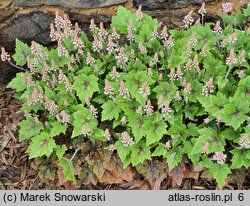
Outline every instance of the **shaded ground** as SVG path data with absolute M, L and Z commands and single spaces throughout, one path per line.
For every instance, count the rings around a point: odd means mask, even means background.
M 7 89 L 3 86 L 0 86 L 0 189 L 65 189 L 55 182 L 52 184 L 48 184 L 42 183 L 38 175 L 38 169 L 34 160 L 29 160 L 28 156 L 25 152 L 27 148 L 27 142 L 19 142 L 18 139 L 17 125 L 22 116 L 19 110 L 21 103 L 17 100 L 13 98 L 14 90 Z M 142 178 L 140 178 L 134 181 L 122 184 L 100 184 L 94 185 L 90 184 L 81 186 L 80 189 L 118 190 L 127 189 L 149 189 L 148 182 Z M 232 175 L 227 185 L 224 189 L 250 189 L 250 169 L 240 171 Z M 207 189 L 209 190 L 216 189 L 216 185 L 214 181 L 210 181 L 206 179 L 200 178 L 196 180 L 190 178 L 184 180 L 181 186 L 175 186 L 174 189 L 192 189 L 200 190 Z M 160 187 L 162 189 L 173 189 L 171 182 L 171 178 L 167 180 L 163 180 Z

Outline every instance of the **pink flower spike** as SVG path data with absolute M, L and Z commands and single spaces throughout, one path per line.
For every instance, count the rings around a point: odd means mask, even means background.
M 186 28 L 189 28 L 192 24 L 194 21 L 193 16 L 192 18 L 193 10 L 192 10 L 185 16 L 183 21 Z
M 10 55 L 6 52 L 4 47 L 2 47 L 1 50 L 1 61 L 4 61 L 2 62 L 6 61 L 10 61 Z
M 205 6 L 205 2 L 203 2 L 200 9 L 198 10 L 198 14 L 202 15 L 203 17 L 207 12 Z
M 222 12 L 224 13 L 228 13 L 232 11 L 233 7 L 232 3 L 226 2 L 227 3 L 223 3 L 222 6 Z
M 143 17 L 142 9 L 142 5 L 139 5 L 138 10 L 136 12 L 136 16 L 139 21 L 141 21 L 141 20 Z
M 215 152 L 215 154 L 213 156 L 213 160 L 217 161 L 218 164 L 224 164 L 226 159 L 227 155 L 222 152 Z

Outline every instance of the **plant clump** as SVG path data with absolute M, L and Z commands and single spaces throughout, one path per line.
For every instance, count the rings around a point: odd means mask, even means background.
M 228 3 L 222 5 L 222 20 L 215 23 L 205 23 L 206 8 L 204 2 L 198 12 L 201 17 L 194 25 L 193 10 L 189 12 L 183 21 L 185 30 L 170 30 L 155 19 L 143 13 L 140 6 L 135 14 L 122 7 L 118 8 L 117 16 L 113 16 L 110 30 L 105 28 L 102 22 L 98 27 L 92 19 L 89 28 L 93 37 L 88 38 L 77 23 L 73 26 L 66 15 L 57 14 L 50 33 L 51 40 L 57 43 L 57 48 L 49 49 L 33 41 L 30 46 L 16 39 L 16 50 L 13 58 L 17 67 L 25 71 L 20 73 L 7 86 L 16 89 L 16 97 L 23 102 L 21 110 L 26 116 L 20 123 L 19 140 L 30 140 L 28 151 L 30 158 L 53 159 L 58 167 L 63 168 L 64 178 L 74 182 L 78 171 L 74 157 L 81 154 L 85 145 L 93 145 L 88 152 L 93 155 L 96 144 L 104 150 L 116 151 L 125 169 L 129 164 L 139 169 L 149 161 L 157 163 L 160 159 L 166 162 L 169 172 L 175 171 L 188 162 L 196 167 L 200 167 L 216 180 L 219 186 L 223 186 L 228 176 L 232 171 L 243 167 L 248 168 L 250 164 L 249 140 L 250 130 L 250 68 L 249 64 L 250 38 L 250 6 L 235 15 L 231 15 L 232 5 Z M 104 173 L 95 170 L 97 162 L 91 163 L 85 156 L 83 160 L 93 167 L 95 175 L 101 177 Z M 1 60 L 11 62 L 10 55 L 1 47 Z M 101 158 L 97 161 L 100 168 Z M 103 158 L 108 156 L 101 154 Z

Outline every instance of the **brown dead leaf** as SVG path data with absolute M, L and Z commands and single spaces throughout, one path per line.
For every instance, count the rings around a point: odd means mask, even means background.
M 153 190 L 160 190 L 160 187 L 162 182 L 167 176 L 167 174 L 165 173 L 161 173 L 159 177 L 158 178 L 157 177 L 153 186 Z
M 80 165 L 75 165 L 74 169 L 75 167 L 74 172 L 74 174 L 78 176 L 80 176 L 81 172 L 81 168 Z
M 135 189 L 146 190 L 151 190 L 151 187 L 148 181 L 144 180 L 139 180 L 135 181 L 129 182 L 129 188 L 127 188 L 131 190 Z
M 105 168 L 105 172 L 102 178 L 99 179 L 100 182 L 105 183 L 112 184 L 116 184 L 123 183 L 124 181 L 128 182 L 133 180 L 135 175 L 135 171 L 129 166 L 124 169 L 123 166 L 123 164 L 120 159 L 114 156 L 113 156 L 107 164 L 106 162 Z
M 200 177 L 208 180 L 209 181 L 213 181 L 214 179 L 208 169 L 204 168 L 204 170 L 201 175 Z
M 198 180 L 200 177 L 201 172 L 205 169 L 201 166 L 196 166 L 192 164 L 191 168 L 187 168 L 188 173 L 188 177 L 185 178 L 192 178 L 196 180 Z M 189 164 L 191 164 L 190 162 Z
M 244 168 L 240 168 L 242 169 L 238 169 L 235 171 L 233 170 L 232 174 L 229 175 L 227 179 L 227 184 L 236 184 L 238 188 L 238 189 L 242 189 L 243 188 L 243 184 L 245 180 L 247 172 L 248 171 Z
M 176 187 L 176 185 L 180 186 L 184 178 L 185 180 L 186 176 L 186 169 L 187 171 L 185 164 L 183 163 L 181 163 L 177 165 L 169 174 L 170 177 L 172 177 L 172 187 Z
M 84 165 L 81 166 L 81 173 L 79 177 L 79 178 L 82 184 L 91 184 L 96 185 L 98 181 L 96 176 L 92 170 L 92 169 L 88 167 L 88 166 L 84 164 Z
M 147 161 L 143 164 L 136 167 L 137 171 L 144 176 L 151 186 L 151 188 L 153 188 L 157 189 L 161 183 L 167 176 L 168 175 L 167 166 L 164 160 L 160 161 L 158 160 L 154 160 L 156 161 Z
M 99 159 L 100 160 L 97 160 L 93 166 L 92 165 L 93 171 L 99 180 L 103 177 L 105 170 L 104 166 L 103 165 L 103 160 Z
M 38 175 L 40 179 L 44 182 L 49 183 L 50 181 L 54 181 L 55 179 L 55 170 L 51 165 L 47 164 L 41 164 L 39 167 L 38 171 L 39 171 Z M 34 175 L 32 171 L 33 170 L 29 170 L 29 173 L 32 173 L 29 175 L 33 176 Z
M 71 190 L 75 189 L 75 184 L 74 186 L 73 182 L 69 181 L 67 181 L 63 184 L 66 191 L 67 190 Z
M 57 171 L 58 181 L 59 179 L 59 184 L 62 185 L 65 183 L 64 176 L 63 168 L 61 167 L 59 167 Z

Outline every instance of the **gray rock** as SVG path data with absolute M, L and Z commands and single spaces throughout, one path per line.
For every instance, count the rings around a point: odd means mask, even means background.
M 8 62 L 0 62 L 0 86 L 5 85 L 9 82 L 11 81 L 11 79 L 15 77 L 16 72 L 18 72 L 16 68 L 12 67 Z
M 127 0 L 105 0 L 107 1 L 99 0 L 43 0 L 45 1 L 37 0 L 13 0 L 14 5 L 17 6 L 23 7 L 32 6 L 39 6 L 43 5 L 58 6 L 72 8 L 80 8 L 84 9 L 95 8 L 110 6 L 119 4 L 127 2 Z
M 48 46 L 52 45 L 49 34 L 50 34 L 50 23 L 54 21 L 54 16 L 48 13 L 44 13 L 40 11 L 34 11 L 27 14 L 22 14 L 18 15 L 14 18 L 10 19 L 10 20 L 0 27 L 0 49 L 3 45 L 8 52 L 13 52 L 15 48 L 15 42 L 16 38 L 30 45 L 30 42 L 33 40 L 43 45 Z M 89 35 L 89 28 L 90 20 L 94 19 L 96 24 L 100 24 L 99 23 L 104 21 L 105 27 L 109 27 L 112 15 L 98 14 L 90 14 L 88 15 L 71 12 L 69 16 L 72 23 L 78 22 L 81 28 Z M 0 84 L 6 83 L 14 76 L 17 71 L 16 69 L 12 67 L 7 63 L 0 62 Z
M 200 4 L 203 2 L 211 2 L 213 3 L 219 1 L 217 0 L 134 0 L 134 4 L 137 8 L 140 5 L 142 5 L 142 9 L 150 9 L 148 10 L 157 9 L 171 9 L 180 8 L 184 8 L 191 4 Z
M 50 32 L 50 23 L 54 21 L 54 16 L 48 13 L 44 13 L 40 11 L 34 11 L 27 14 L 21 14 L 16 16 L 16 17 L 11 19 L 0 27 L 0 47 L 3 46 L 5 47 L 7 51 L 13 51 L 15 48 L 15 42 L 16 38 L 24 42 L 29 44 L 33 40 L 37 42 L 46 46 L 52 43 L 49 36 Z M 89 29 L 90 19 L 94 19 L 97 25 L 101 22 L 104 22 L 105 26 L 109 26 L 111 19 L 111 15 L 97 14 L 90 14 L 88 15 L 71 12 L 69 16 L 72 22 L 78 22 L 81 27 L 85 32 L 89 33 Z
M 96 25 L 99 26 L 99 23 L 102 22 L 104 23 L 105 28 L 108 28 L 110 26 L 112 15 L 100 14 L 82 14 L 74 12 L 70 12 L 69 15 L 70 19 L 74 24 L 74 22 L 78 22 L 80 26 L 88 36 L 90 36 L 90 32 L 89 27 L 91 19 L 94 19 Z
M 50 23 L 53 21 L 54 17 L 50 14 L 44 13 L 40 11 L 35 11 L 28 14 L 24 14 L 18 15 L 14 18 L 4 24 L 4 26 L 1 26 L 0 31 L 0 46 L 4 46 L 9 51 L 13 51 L 15 47 L 15 39 L 17 38 L 22 41 L 28 43 L 32 41 L 33 40 L 44 45 L 47 45 L 51 43 L 50 39 L 49 34 Z
M 0 3 L 0 23 L 12 15 L 13 15 L 16 9 L 17 8 L 12 7 L 9 1 L 6 2 L 5 0 L 1 0 Z
M 157 18 L 159 22 L 162 22 L 164 26 L 165 25 L 170 29 L 183 29 L 184 27 L 183 19 L 187 14 L 189 11 L 188 7 L 183 9 L 178 9 L 178 12 L 175 12 L 177 11 L 172 9 L 156 10 L 151 10 L 143 11 L 146 13 L 150 15 L 154 18 Z M 208 12 L 205 16 L 204 21 L 207 22 L 216 22 L 217 20 L 221 20 L 219 17 L 213 14 L 209 13 Z M 193 17 L 195 20 L 195 21 L 199 19 L 200 17 L 196 12 L 195 14 L 194 12 Z

